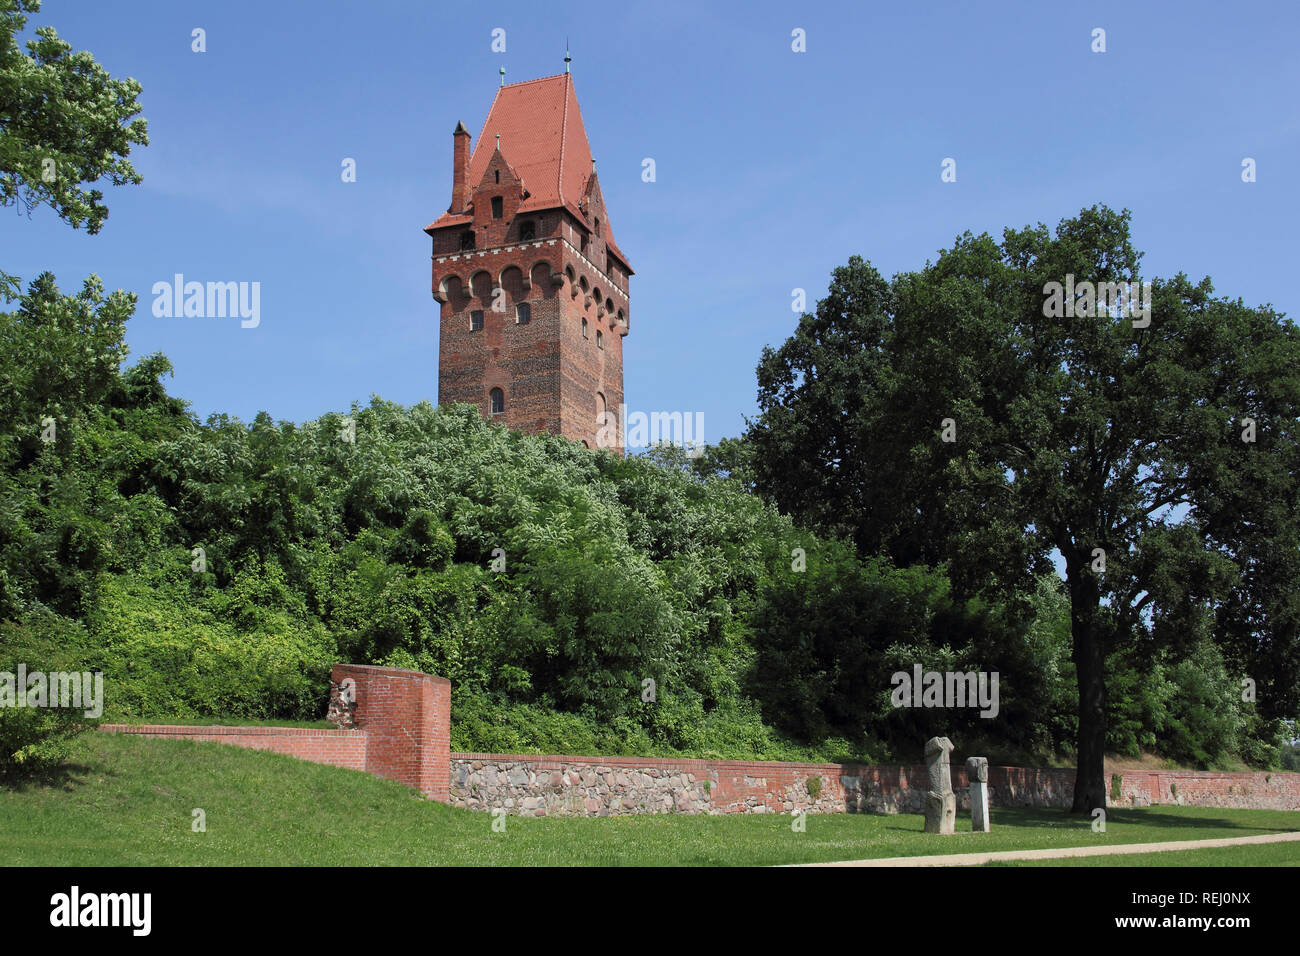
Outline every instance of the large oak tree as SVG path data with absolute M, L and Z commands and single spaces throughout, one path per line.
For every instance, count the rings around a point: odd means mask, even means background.
M 956 588 L 969 593 L 1028 594 L 1027 580 L 1058 552 L 1065 566 L 1079 694 L 1075 812 L 1105 807 L 1106 662 L 1115 651 L 1179 647 L 1208 632 L 1238 673 L 1253 681 L 1264 717 L 1295 717 L 1300 670 L 1300 598 L 1293 583 L 1300 571 L 1300 339 L 1294 326 L 1272 308 L 1214 296 L 1209 279 L 1194 284 L 1183 275 L 1152 280 L 1149 320 L 1105 308 L 1058 308 L 1047 302 L 1052 284 L 1138 281 L 1141 256 L 1130 241 L 1130 215 L 1095 206 L 1057 225 L 1005 231 L 1002 241 L 966 233 L 922 270 L 887 281 L 857 256 L 835 271 L 828 295 L 779 349 L 765 349 L 758 370 L 760 414 L 748 431 L 757 485 L 784 509 L 829 531 L 849 535 L 863 553 L 949 567 Z

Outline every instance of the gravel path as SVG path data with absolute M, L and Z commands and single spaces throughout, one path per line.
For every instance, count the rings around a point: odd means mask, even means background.
M 965 853 L 872 859 L 795 865 L 839 867 L 902 867 L 982 865 L 989 862 L 1008 860 L 1033 860 L 1145 853 L 1226 847 L 1283 842 L 1300 842 L 1300 831 L 1243 837 L 1082 847 Z

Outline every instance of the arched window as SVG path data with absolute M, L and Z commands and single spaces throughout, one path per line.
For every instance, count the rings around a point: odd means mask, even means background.
M 596 335 L 596 341 L 597 347 L 603 349 L 603 335 L 602 331 L 598 329 Z
M 501 388 L 493 388 L 490 393 L 491 415 L 495 416 L 504 414 L 504 394 Z
M 606 400 L 602 392 L 596 392 L 596 422 L 599 427 L 606 422 L 605 416 L 607 409 Z
M 584 339 L 588 339 L 588 320 L 584 317 L 582 320 L 582 335 Z

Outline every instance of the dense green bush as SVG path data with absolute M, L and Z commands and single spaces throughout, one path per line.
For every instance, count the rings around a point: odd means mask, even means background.
M 81 709 L 57 706 L 47 685 L 44 706 L 0 706 L 0 779 L 18 773 L 29 774 L 49 769 L 69 756 L 71 739 L 100 722 L 98 717 L 87 714 L 90 701 L 84 701 Z M 27 673 L 74 672 L 93 675 L 103 663 L 90 638 L 78 624 L 35 607 L 26 623 L 0 622 L 0 671 L 17 678 L 21 664 Z M 15 687 L 21 695 L 25 688 Z
M 237 575 L 226 594 L 214 588 L 197 600 L 174 589 L 153 587 L 132 575 L 105 575 L 100 587 L 98 604 L 90 619 L 90 630 L 105 650 L 106 713 L 113 717 L 153 718 L 226 716 L 244 718 L 269 717 L 308 719 L 322 715 L 327 701 L 327 675 L 337 656 L 334 641 L 320 623 L 302 624 L 276 606 L 259 603 L 267 589 L 254 571 Z

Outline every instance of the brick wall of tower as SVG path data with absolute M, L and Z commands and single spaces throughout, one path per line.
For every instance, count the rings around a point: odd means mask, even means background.
M 452 255 L 440 267 L 435 256 L 435 287 L 446 283 L 446 299 L 441 308 L 439 371 L 439 403 L 468 402 L 477 405 L 484 416 L 490 416 L 490 390 L 499 386 L 506 396 L 504 423 L 509 427 L 535 433 L 560 431 L 560 340 L 563 308 L 560 293 L 551 280 L 561 261 L 557 240 L 540 241 Z M 531 321 L 523 326 L 516 322 L 516 305 L 525 301 L 531 308 Z M 470 328 L 471 311 L 482 310 L 485 324 L 481 331 Z M 504 273 L 503 297 L 494 295 Z M 493 311 L 494 300 L 504 306 L 504 312 Z M 525 273 L 530 279 L 526 289 L 522 280 Z
M 531 433 L 552 432 L 597 448 L 597 393 L 603 395 L 609 412 L 616 413 L 624 400 L 622 347 L 630 309 L 623 277 L 611 277 L 569 243 L 566 232 L 553 221 L 538 240 L 464 252 L 451 252 L 454 239 L 434 234 L 433 291 L 440 298 L 439 403 L 470 402 L 486 417 L 490 415 L 490 391 L 499 386 L 506 396 L 505 425 Z M 517 303 L 528 302 L 532 320 L 524 326 L 515 321 Z M 471 330 L 471 312 L 483 310 L 484 329 Z M 504 312 L 492 311 L 494 298 L 504 305 Z M 582 318 L 587 318 L 587 336 L 583 337 Z M 497 285 L 505 291 L 497 300 Z M 603 348 L 596 343 L 600 332 Z

